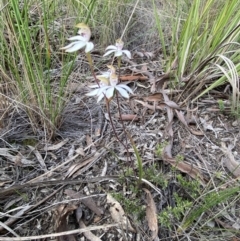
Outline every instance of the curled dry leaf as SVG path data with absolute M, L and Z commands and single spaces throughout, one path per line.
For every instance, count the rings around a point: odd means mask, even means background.
M 101 239 L 95 235 L 90 231 L 85 231 L 87 232 L 83 232 L 83 234 L 88 240 L 93 241 L 102 241 L 102 239 Z M 79 220 L 79 224 L 80 228 L 86 228 L 86 227 L 85 223 L 81 220 Z
M 80 199 L 80 201 L 92 211 L 99 216 L 101 216 L 103 214 L 103 210 L 100 209 L 95 202 L 92 197 L 89 197 L 84 195 L 80 193 L 78 193 L 70 189 L 67 189 L 63 192 L 71 198 L 76 199 Z
M 66 174 L 65 175 L 66 178 L 68 178 L 72 176 L 82 168 L 91 162 L 96 158 L 92 157 L 80 163 L 75 163 L 71 166 L 69 168 Z
M 240 177 L 240 162 L 236 161 L 233 154 L 232 153 L 231 148 L 226 146 L 227 145 L 223 142 L 221 142 L 221 149 L 224 154 L 229 158 L 225 160 L 225 164 L 229 171 L 236 177 Z
M 45 163 L 43 159 L 41 154 L 40 154 L 38 150 L 33 147 L 29 145 L 28 144 L 29 149 L 34 152 L 34 153 L 40 164 L 43 169 L 47 170 L 47 168 Z
M 48 151 L 57 150 L 59 149 L 68 142 L 69 139 L 66 139 L 62 141 L 55 145 L 47 146 L 44 147 L 44 151 Z
M 165 104 L 151 105 L 145 102 L 138 100 L 133 100 L 135 101 L 143 105 L 143 106 L 148 108 L 148 109 L 156 111 L 156 109 L 163 110 L 167 109 L 166 108 L 166 105 Z
M 165 104 L 169 107 L 173 109 L 180 109 L 180 108 L 174 101 L 168 100 L 169 101 L 164 101 Z
M 77 221 L 79 224 L 80 228 L 86 228 L 86 227 L 85 223 L 80 219 L 82 219 L 82 215 L 83 213 L 81 207 L 78 207 L 78 208 L 75 212 L 76 217 Z M 95 235 L 90 231 L 85 231 L 87 232 L 83 232 L 83 234 L 88 240 L 93 241 L 101 241 L 101 239 Z
M 163 97 L 162 93 L 155 93 L 153 94 L 152 94 L 143 98 L 145 101 L 163 101 Z
M 68 217 L 72 212 L 72 211 L 77 209 L 78 208 L 74 205 L 61 205 L 56 209 L 55 214 L 55 226 L 56 232 L 63 232 L 68 230 L 67 225 L 67 221 Z M 57 241 L 66 241 L 64 240 L 71 241 L 76 241 L 75 237 L 74 236 L 70 234 L 71 235 L 66 235 L 57 237 Z
M 190 125 L 187 124 L 187 120 L 186 122 L 184 115 L 182 111 L 179 111 L 175 110 L 176 113 L 178 118 L 185 126 L 192 134 L 200 136 L 205 135 L 200 131 L 195 130 L 188 126 Z
M 189 164 L 183 161 L 180 162 L 178 161 L 174 158 L 164 158 L 165 162 L 166 161 L 174 167 L 178 169 L 180 171 L 187 174 L 193 178 L 200 181 L 203 186 L 205 186 L 205 181 L 199 169 L 194 165 Z
M 142 58 L 145 57 L 148 59 L 152 59 L 154 57 L 154 53 L 153 52 L 149 52 L 142 50 L 142 52 L 138 51 L 136 51 L 135 50 L 134 55 L 136 55 Z
M 122 207 L 118 201 L 113 198 L 110 194 L 107 194 L 107 203 L 110 204 L 109 210 L 112 218 L 115 222 L 120 223 L 121 227 L 126 230 L 129 231 L 136 232 L 134 228 L 131 226 L 130 222 L 126 216 L 124 211 Z
M 140 118 L 136 115 L 132 114 L 122 114 L 121 117 L 122 120 L 125 121 L 138 121 L 139 119 Z M 120 115 L 118 114 L 114 115 L 119 119 L 120 119 Z
M 24 165 L 34 165 L 35 162 L 33 161 L 31 161 L 25 158 L 19 153 L 16 155 L 11 154 L 13 150 L 14 153 L 14 150 L 7 148 L 0 148 L 0 156 L 2 156 L 6 158 L 10 161 L 14 163 L 14 164 L 19 166 Z
M 81 156 L 85 156 L 85 152 L 83 148 L 81 147 L 80 147 L 76 149 L 76 153 L 80 154 Z
M 136 75 L 130 75 L 120 76 L 120 80 L 123 81 L 138 81 L 136 80 L 143 81 L 148 80 L 148 77 L 147 76 L 143 76 L 143 75 L 138 74 Z
M 145 189 L 142 189 L 146 192 L 147 196 L 147 201 L 146 216 L 148 223 L 149 228 L 152 232 L 152 239 L 150 240 L 154 240 L 157 237 L 158 233 L 158 228 L 157 215 L 157 211 L 155 203 L 149 190 Z

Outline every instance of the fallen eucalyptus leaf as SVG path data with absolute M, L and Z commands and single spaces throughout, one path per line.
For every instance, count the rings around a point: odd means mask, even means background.
M 129 231 L 136 232 L 134 228 L 131 226 L 130 222 L 126 216 L 124 211 L 122 207 L 118 201 L 113 198 L 110 194 L 107 194 L 107 203 L 110 204 L 109 210 L 112 218 L 115 222 L 120 223 L 121 227 L 126 230 Z
M 152 232 L 152 235 L 151 240 L 153 240 L 157 237 L 158 233 L 158 228 L 157 213 L 157 209 L 155 203 L 149 190 L 148 190 L 144 188 L 143 190 L 146 192 L 147 196 L 147 203 L 146 212 L 146 216 L 148 223 L 149 228 Z

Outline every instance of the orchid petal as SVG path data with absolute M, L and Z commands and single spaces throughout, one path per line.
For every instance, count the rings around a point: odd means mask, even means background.
M 122 50 L 119 50 L 115 52 L 115 57 L 119 57 L 122 56 Z
M 88 42 L 85 40 L 87 39 L 82 36 L 74 36 L 69 38 L 67 39 L 69 40 L 75 40 L 79 41 Z
M 94 46 L 95 45 L 91 42 L 87 42 L 86 45 L 85 53 L 86 52 L 87 53 L 93 50 Z
M 99 92 L 98 95 L 102 94 L 101 93 L 105 94 L 106 92 L 110 87 L 109 85 L 104 85 L 106 86 L 102 86 L 99 88 Z
M 131 88 L 124 84 L 119 84 L 118 87 L 122 88 L 128 91 L 129 93 L 133 94 L 133 92 Z
M 93 96 L 98 95 L 99 89 L 96 89 L 86 94 L 88 96 Z
M 110 79 L 110 85 L 112 86 L 116 86 L 118 83 L 118 78 L 115 74 L 111 76 Z
M 112 53 L 116 51 L 117 50 L 110 50 L 106 52 L 103 56 L 104 57 L 111 54 Z
M 66 48 L 66 52 L 74 52 L 82 48 L 86 45 L 86 42 L 79 42 L 81 41 L 78 42 L 71 47 L 67 49 Z
M 106 98 L 109 99 L 112 97 L 113 97 L 115 88 L 113 87 L 109 87 L 106 92 Z
M 102 83 L 109 85 L 109 81 L 108 78 L 100 76 L 96 76 L 98 80 L 99 79 Z
M 118 86 L 115 87 L 117 90 L 123 97 L 128 98 L 129 98 L 129 95 L 126 90 Z
M 60 50 L 64 50 L 69 48 L 76 44 L 78 42 L 73 42 L 64 47 L 61 47 Z
M 108 79 L 110 75 L 110 72 L 103 72 L 102 75 L 98 75 L 96 76 L 98 80 L 100 78 L 104 78 Z
M 114 50 L 116 51 L 118 48 L 116 47 L 117 46 L 112 45 L 108 46 L 105 50 L 106 51 L 107 50 L 111 50 L 109 49 Z
M 99 88 L 99 85 L 95 84 L 96 85 L 87 86 L 90 88 Z
M 126 50 L 122 50 L 123 53 L 130 59 L 131 59 L 131 55 L 130 51 Z
M 98 97 L 97 102 L 101 101 L 103 99 L 104 95 L 102 92 Z

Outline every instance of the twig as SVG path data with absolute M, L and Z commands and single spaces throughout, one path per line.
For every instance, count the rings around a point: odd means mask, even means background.
M 115 224 L 111 224 L 98 226 L 83 228 L 73 230 L 69 231 L 67 231 L 56 233 L 49 234 L 36 236 L 20 237 L 14 238 L 16 237 L 7 238 L 9 237 L 1 237 L 0 240 L 3 241 L 20 241 L 37 240 L 48 238 L 63 236 L 72 234 L 76 234 L 78 233 L 90 231 L 102 229 L 114 227 L 117 227 L 118 225 L 116 222 Z

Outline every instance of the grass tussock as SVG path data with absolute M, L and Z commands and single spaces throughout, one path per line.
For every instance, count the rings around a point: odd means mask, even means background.
M 215 1 L 217 0 L 205 1 L 196 0 L 194 1 L 180 1 L 169 4 L 170 14 L 171 17 L 167 17 L 169 21 L 165 29 L 166 18 L 157 7 L 155 1 L 153 1 L 155 18 L 162 46 L 164 58 L 166 62 L 165 67 L 166 72 L 169 73 L 176 84 L 185 86 L 184 90 L 184 99 L 191 100 L 195 100 L 210 90 L 229 81 L 233 89 L 232 102 L 232 108 L 236 111 L 239 105 L 238 101 L 239 97 L 239 85 L 238 81 L 239 71 L 239 38 L 240 34 L 239 9 L 240 5 L 239 1 Z M 195 96 L 207 86 L 207 89 L 201 93 L 198 97 L 194 99 Z

